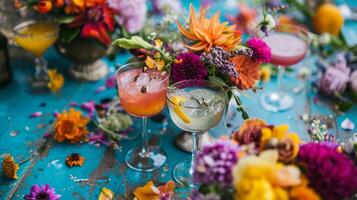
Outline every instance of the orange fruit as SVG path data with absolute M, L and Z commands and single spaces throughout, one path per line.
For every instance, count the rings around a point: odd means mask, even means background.
M 326 4 L 323 4 L 317 8 L 312 20 L 314 29 L 318 33 L 329 33 L 338 36 L 342 27 L 344 23 L 344 18 L 342 14 L 338 8 L 334 5 L 329 3 L 324 3 Z

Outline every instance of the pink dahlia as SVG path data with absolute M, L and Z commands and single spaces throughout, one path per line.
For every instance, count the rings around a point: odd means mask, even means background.
M 308 143 L 301 146 L 297 160 L 300 165 L 304 167 L 306 171 L 306 175 L 309 181 L 309 186 L 313 188 L 323 199 L 327 200 L 331 200 L 344 199 L 351 196 L 357 189 L 357 180 L 356 176 L 357 172 L 357 168 L 352 161 L 345 155 L 341 153 L 337 152 L 336 148 L 332 148 L 326 144 L 318 143 Z
M 184 80 L 189 80 L 196 79 L 194 80 L 204 79 L 206 78 L 208 74 L 208 70 L 200 60 L 200 56 L 193 53 L 181 53 L 183 54 L 179 54 L 176 58 L 176 61 L 172 64 L 171 71 L 171 77 L 173 81 L 174 82 L 178 82 Z
M 257 60 L 258 62 L 262 62 L 266 63 L 270 62 L 271 58 L 271 50 L 269 46 L 262 40 L 258 38 L 253 37 L 247 41 L 247 46 L 251 49 L 253 50 L 253 58 Z

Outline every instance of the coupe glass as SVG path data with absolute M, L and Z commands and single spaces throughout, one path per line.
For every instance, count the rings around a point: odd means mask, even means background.
M 116 75 L 118 86 L 119 97 L 121 105 L 125 111 L 131 115 L 142 118 L 143 125 L 142 134 L 142 146 L 130 150 L 126 155 L 125 161 L 128 166 L 134 170 L 147 172 L 152 171 L 162 166 L 166 161 L 166 154 L 159 146 L 149 146 L 148 143 L 147 122 L 147 118 L 161 112 L 166 104 L 166 93 L 169 82 L 169 74 L 165 72 L 161 72 L 155 69 L 150 69 L 144 70 L 145 63 L 141 62 L 137 62 L 124 65 L 117 70 Z
M 294 102 L 292 97 L 287 93 L 283 91 L 283 77 L 285 69 L 286 68 L 299 62 L 304 59 L 309 45 L 308 32 L 303 28 L 299 26 L 288 24 L 281 24 L 276 27 L 268 36 L 263 35 L 262 38 L 267 44 L 271 49 L 272 56 L 271 63 L 277 66 L 278 70 L 277 83 L 277 90 L 270 91 L 263 93 L 260 99 L 261 104 L 264 109 L 268 111 L 275 112 L 279 112 L 287 110 L 291 108 Z
M 47 49 L 54 44 L 58 37 L 59 33 L 59 25 L 51 21 L 45 20 L 30 20 L 21 23 L 17 25 L 13 28 L 13 38 L 16 44 L 24 49 L 29 52 L 36 56 L 35 63 L 35 73 L 31 81 L 31 85 L 34 89 L 43 90 L 47 90 L 47 87 L 49 79 L 47 69 L 47 61 L 42 57 Z
M 191 160 L 187 160 L 176 165 L 173 171 L 173 176 L 176 181 L 181 184 L 195 187 L 193 180 L 193 168 L 199 144 L 198 136 L 216 126 L 221 120 L 227 100 L 223 88 L 213 82 L 204 80 L 184 80 L 169 87 L 167 95 L 169 111 L 172 121 L 180 128 L 185 131 L 192 133 L 192 151 Z

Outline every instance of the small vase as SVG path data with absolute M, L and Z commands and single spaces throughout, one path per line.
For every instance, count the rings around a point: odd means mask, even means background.
M 102 57 L 106 56 L 109 49 L 101 45 L 96 41 L 92 39 L 77 38 L 69 43 L 57 43 L 56 46 L 58 52 L 66 58 L 74 62 L 74 64 L 69 70 L 70 75 L 76 80 L 83 81 L 95 81 L 100 79 L 104 77 L 109 73 L 109 69 L 106 63 L 101 60 Z

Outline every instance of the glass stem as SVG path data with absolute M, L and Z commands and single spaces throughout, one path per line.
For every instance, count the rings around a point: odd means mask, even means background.
M 192 146 L 191 163 L 191 167 L 189 171 L 189 172 L 192 176 L 194 170 L 194 166 L 196 158 L 196 154 L 198 150 L 199 144 L 199 134 L 197 132 L 193 132 L 192 135 Z
M 35 78 L 38 79 L 45 79 L 43 78 L 48 77 L 47 61 L 41 56 L 42 57 L 37 57 L 35 60 L 36 67 L 35 68 Z
M 141 149 L 142 156 L 145 156 L 148 151 L 148 139 L 147 124 L 147 119 L 148 118 L 144 117 L 142 119 L 143 124 L 141 125 L 143 126 L 142 129 L 142 144 L 143 142 L 142 151 Z
M 283 92 L 283 80 L 282 80 L 284 75 L 285 69 L 285 68 L 280 65 L 278 66 L 278 70 L 277 83 L 279 92 Z

